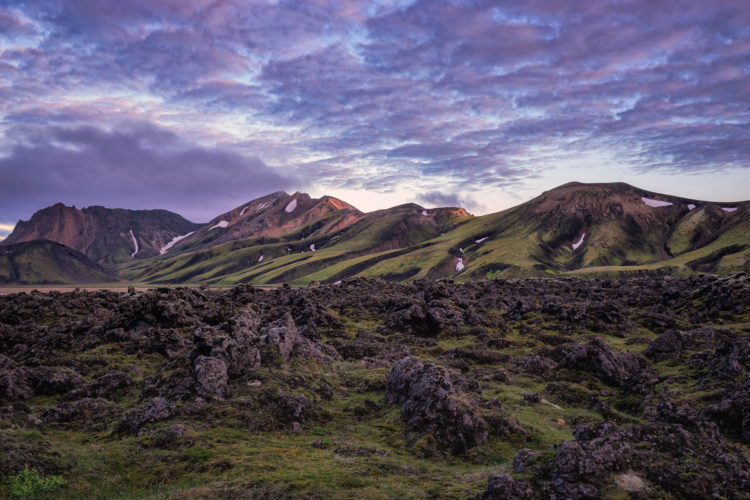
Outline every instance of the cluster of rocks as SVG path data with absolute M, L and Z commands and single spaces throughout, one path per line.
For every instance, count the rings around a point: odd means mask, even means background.
M 192 430 L 175 421 L 181 417 L 222 418 L 227 415 L 251 429 L 298 431 L 312 421 L 325 418 L 325 404 L 340 391 L 376 392 L 386 401 L 352 410 L 355 418 L 388 411 L 386 404 L 398 407 L 410 447 L 432 442 L 442 456 L 466 454 L 498 436 L 520 446 L 510 469 L 490 476 L 483 498 L 602 498 L 614 488 L 637 499 L 651 496 L 741 498 L 750 489 L 748 461 L 731 441 L 750 442 L 750 336 L 719 324 L 743 317 L 750 295 L 750 282 L 744 274 L 730 277 L 694 276 L 683 279 L 645 277 L 619 281 L 568 279 L 491 280 L 460 285 L 448 281 L 396 284 L 373 278 L 355 278 L 336 285 L 262 290 L 245 285 L 218 291 L 184 288 L 155 290 L 143 293 L 81 292 L 66 294 L 18 294 L 0 297 L 0 417 L 20 427 L 50 425 L 57 428 L 113 433 L 113 437 L 135 436 L 144 446 L 167 447 L 190 443 Z M 534 411 L 551 403 L 598 410 L 602 421 L 576 421 L 574 437 L 547 451 L 528 449 L 533 439 L 498 399 L 487 397 L 481 388 L 484 383 L 512 385 L 517 378 L 540 386 L 519 396 L 524 410 Z M 0 472 L 16 472 L 23 462 L 53 472 L 63 466 L 43 441 L 33 446 L 11 439 L 0 439 Z M 344 381 L 337 388 L 304 368 L 339 363 L 359 366 L 375 375 Z M 712 396 L 689 405 L 665 388 L 682 376 Z M 331 449 L 343 458 L 385 456 L 378 451 L 352 444 Z M 145 364 L 110 363 L 107 353 L 116 351 L 125 358 L 149 359 Z M 684 372 L 668 380 L 658 375 L 664 365 L 684 365 Z M 38 396 L 49 405 L 33 418 L 29 400 Z M 616 335 L 626 349 L 613 349 L 604 338 Z M 448 348 L 437 341 L 462 339 Z M 353 334 L 351 324 L 368 324 Z M 23 461 L 6 458 L 15 452 Z

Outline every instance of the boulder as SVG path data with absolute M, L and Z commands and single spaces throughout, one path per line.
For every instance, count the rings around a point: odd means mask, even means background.
M 175 407 L 174 403 L 160 397 L 154 397 L 147 404 L 126 413 L 118 427 L 118 432 L 137 435 L 145 425 L 165 420 L 171 418 L 175 413 Z
M 410 356 L 395 363 L 389 373 L 386 386 L 386 399 L 389 404 L 397 404 L 401 406 L 402 417 L 410 431 L 422 434 L 432 434 L 438 443 L 455 454 L 460 454 L 473 447 L 485 443 L 488 437 L 487 424 L 476 412 L 476 406 L 461 389 L 460 377 L 443 367 L 430 363 L 424 363 Z
M 198 395 L 204 398 L 211 399 L 222 399 L 229 393 L 227 365 L 223 359 L 216 357 L 210 357 L 201 355 L 195 361 L 194 367 L 196 378 Z
M 621 388 L 627 392 L 646 393 L 651 392 L 658 381 L 658 375 L 649 365 L 647 359 L 639 353 L 632 351 L 617 353 L 612 351 L 603 339 L 595 337 L 587 344 L 578 344 L 571 348 L 566 349 L 565 355 L 556 367 L 589 372 L 607 384 Z
M 706 347 L 711 344 L 714 340 L 715 333 L 713 328 L 698 328 L 693 330 L 683 331 L 676 329 L 671 329 L 662 334 L 656 339 L 650 343 L 646 351 L 646 356 L 657 362 L 668 359 L 678 360 L 683 351 Z
M 487 487 L 482 496 L 482 500 L 518 500 L 532 498 L 533 492 L 528 483 L 521 481 L 516 481 L 508 474 L 493 474 L 489 477 Z

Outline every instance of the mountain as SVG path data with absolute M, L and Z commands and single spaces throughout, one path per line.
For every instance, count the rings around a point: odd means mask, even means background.
M 218 216 L 182 241 L 170 252 L 200 249 L 249 238 L 272 238 L 301 239 L 326 235 L 349 226 L 362 218 L 363 214 L 353 206 L 341 200 L 328 196 L 317 199 L 311 198 L 308 194 L 296 192 L 291 195 L 284 192 L 276 192 L 249 202 Z
M 77 251 L 58 243 L 46 240 L 35 240 L 28 242 L 3 245 L 0 249 L 0 284 L 6 285 L 11 284 L 28 285 L 51 284 L 69 284 L 111 282 L 118 280 L 83 254 Z
M 392 281 L 447 278 L 463 281 L 490 278 L 570 274 L 594 276 L 626 275 L 651 272 L 679 274 L 698 272 L 726 273 L 750 269 L 750 202 L 719 203 L 652 192 L 622 183 L 598 184 L 569 183 L 541 194 L 530 201 L 501 212 L 475 217 L 459 207 L 427 209 L 413 203 L 363 214 L 348 203 L 328 196 L 315 199 L 306 194 L 277 192 L 236 207 L 202 226 L 188 224 L 164 237 L 132 258 L 133 242 L 128 240 L 131 227 L 141 243 L 146 233 L 134 222 L 110 224 L 112 247 L 105 241 L 98 246 L 83 247 L 89 256 L 116 255 L 121 277 L 133 281 L 159 283 L 263 284 L 333 282 L 355 276 L 380 276 Z M 70 227 L 84 227 L 85 223 L 50 224 L 63 217 L 37 216 L 46 211 L 63 212 L 69 219 L 88 217 L 92 210 L 108 211 L 98 206 L 80 211 L 57 205 L 36 214 L 28 224 L 19 224 L 18 233 L 50 235 L 49 225 L 64 237 Z M 7 241 L 15 241 L 16 230 Z
M 459 208 L 426 209 L 412 204 L 364 214 L 354 223 L 338 232 L 308 235 L 292 232 L 277 239 L 247 238 L 186 252 L 176 257 L 131 265 L 124 273 L 126 278 L 157 282 L 207 282 L 220 284 L 243 283 L 270 284 L 287 282 L 300 284 L 312 281 L 335 281 L 354 276 L 382 276 L 395 281 L 423 278 L 434 279 L 446 277 L 462 281 L 488 278 L 558 274 L 617 275 L 647 272 L 689 273 L 696 272 L 727 272 L 750 268 L 750 206 L 748 202 L 718 203 L 652 192 L 622 183 L 598 184 L 569 183 L 546 192 L 531 201 L 501 212 L 473 218 Z
M 500 276 L 504 277 L 568 273 L 579 274 L 617 274 L 647 271 L 677 272 L 741 270 L 750 266 L 750 202 L 716 203 L 650 192 L 623 183 L 597 184 L 570 183 L 551 190 L 530 201 L 502 212 L 479 217 L 435 240 L 435 244 L 384 260 L 364 271 L 365 275 L 409 274 L 417 278 L 451 277 L 460 280 L 473 280 Z
M 463 208 L 426 209 L 416 204 L 408 204 L 366 214 L 352 213 L 347 208 L 342 215 L 338 211 L 303 226 L 288 226 L 290 233 L 274 230 L 278 237 L 255 236 L 191 249 L 190 244 L 180 246 L 163 258 L 134 263 L 123 270 L 123 277 L 139 281 L 143 280 L 161 283 L 209 282 L 226 284 L 239 282 L 270 283 L 296 282 L 317 279 L 328 279 L 331 272 L 340 268 L 342 277 L 358 274 L 358 268 L 374 260 L 421 245 L 426 241 L 439 236 L 470 216 Z M 285 210 L 292 201 L 284 199 L 278 206 Z M 341 218 L 357 221 L 346 225 L 339 222 Z M 217 224 L 223 220 L 221 216 L 211 221 Z M 231 232 L 232 225 L 227 224 L 226 230 Z M 209 231 L 220 232 L 208 225 Z M 205 237 L 199 243 L 206 245 Z
M 177 237 L 199 229 L 201 225 L 192 223 L 179 215 L 165 210 L 139 210 L 111 209 L 99 206 L 78 209 L 59 203 L 34 213 L 29 221 L 19 221 L 13 231 L 1 244 L 6 245 L 44 239 L 57 242 L 83 253 L 95 262 L 108 267 L 134 259 L 151 257 L 159 255 L 161 250 Z

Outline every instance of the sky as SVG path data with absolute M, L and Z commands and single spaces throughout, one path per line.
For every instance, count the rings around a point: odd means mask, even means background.
M 365 211 L 413 202 L 428 206 L 461 205 L 477 215 L 502 210 L 566 182 L 626 182 L 648 190 L 719 202 L 750 199 L 750 10 L 746 0 L 526 0 L 522 1 L 292 0 L 0 0 L 0 239 L 9 233 L 18 219 L 28 220 L 34 211 L 58 202 L 81 207 L 92 205 L 135 209 L 164 208 L 201 223 L 257 197 L 279 190 L 335 195 Z

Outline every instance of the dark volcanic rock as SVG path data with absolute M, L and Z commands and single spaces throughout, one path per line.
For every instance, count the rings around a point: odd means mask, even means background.
M 607 384 L 619 387 L 628 392 L 648 393 L 653 390 L 654 385 L 658 382 L 658 377 L 655 371 L 649 367 L 647 359 L 639 353 L 631 351 L 616 353 L 611 350 L 603 339 L 596 337 L 587 344 L 579 344 L 567 350 L 563 359 L 559 362 L 558 367 L 585 371 L 589 372 Z
M 33 396 L 33 390 L 31 376 L 31 371 L 25 367 L 18 367 L 11 370 L 0 370 L 0 401 L 11 402 L 24 400 Z
M 79 400 L 70 402 L 65 402 L 56 408 L 48 410 L 42 414 L 41 419 L 46 423 L 68 424 L 63 426 L 67 428 L 76 429 L 84 428 L 94 430 L 103 430 L 107 428 L 110 423 L 116 420 L 121 416 L 123 412 L 121 408 L 112 402 L 102 398 L 84 398 Z
M 145 405 L 130 411 L 123 418 L 118 427 L 118 432 L 136 435 L 147 424 L 162 421 L 171 418 L 175 413 L 175 405 L 163 398 L 158 397 L 152 399 Z
M 195 370 L 197 385 L 197 391 L 199 396 L 210 399 L 223 399 L 229 393 L 227 367 L 223 359 L 216 357 L 209 357 L 200 355 L 195 361 Z
M 429 363 L 423 363 L 413 357 L 407 357 L 394 364 L 388 376 L 386 390 L 386 399 L 389 404 L 399 404 L 408 429 L 414 432 L 432 434 L 440 445 L 450 449 L 454 453 L 461 453 L 486 441 L 488 436 L 487 425 L 483 419 L 476 414 L 476 409 L 460 388 L 460 384 L 455 382 L 460 378 L 442 367 Z
M 643 424 L 631 425 L 619 428 L 610 422 L 576 427 L 574 441 L 564 441 L 557 446 L 557 455 L 552 464 L 547 493 L 564 498 L 601 498 L 603 486 L 613 474 L 628 472 L 639 481 L 648 481 L 664 493 L 679 498 L 745 498 L 750 484 L 750 464 L 738 449 L 725 442 L 714 425 L 700 419 L 696 411 L 688 405 L 663 400 L 653 408 L 652 420 Z
M 678 359 L 684 350 L 692 350 L 706 347 L 714 341 L 714 332 L 713 328 L 700 328 L 687 331 L 683 331 L 676 329 L 669 330 L 650 343 L 646 351 L 646 356 L 657 362 L 667 359 Z
M 521 481 L 514 481 L 509 474 L 492 474 L 488 480 L 488 485 L 482 496 L 482 500 L 517 500 L 531 498 L 534 493 L 528 483 Z
M 720 403 L 710 406 L 704 410 L 704 414 L 722 428 L 740 437 L 746 443 L 750 444 L 750 381 L 746 380 L 743 386 L 739 386 L 736 390 L 730 391 Z

